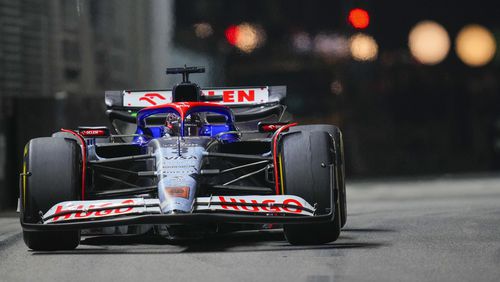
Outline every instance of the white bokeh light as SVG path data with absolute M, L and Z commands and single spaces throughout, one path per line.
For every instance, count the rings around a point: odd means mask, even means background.
M 238 25 L 238 29 L 236 41 L 235 46 L 239 48 L 242 51 L 246 53 L 250 53 L 263 44 L 265 40 L 265 34 L 264 30 L 257 26 L 247 23 L 243 23 Z
M 354 34 L 350 39 L 350 47 L 351 55 L 355 60 L 360 61 L 371 61 L 376 59 L 378 54 L 378 45 L 373 37 L 362 33 Z
M 423 64 L 434 65 L 439 63 L 444 60 L 448 53 L 450 48 L 450 39 L 447 32 L 444 27 L 437 23 L 432 21 L 423 21 L 415 25 L 410 32 L 408 40 L 408 45 L 411 53 L 416 60 Z

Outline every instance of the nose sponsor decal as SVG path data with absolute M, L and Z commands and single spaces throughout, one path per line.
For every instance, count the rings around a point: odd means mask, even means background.
M 178 197 L 182 198 L 189 199 L 190 189 L 190 187 L 189 186 L 185 186 L 183 187 L 166 187 L 164 188 L 165 192 L 165 194 L 169 196 L 170 197 Z

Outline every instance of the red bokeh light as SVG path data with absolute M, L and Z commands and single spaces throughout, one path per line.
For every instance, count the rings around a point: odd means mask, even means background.
M 356 8 L 349 11 L 348 20 L 351 25 L 355 28 L 359 29 L 363 29 L 368 27 L 370 20 L 369 14 L 366 10 L 358 8 Z
M 233 45 L 234 46 L 236 44 L 239 32 L 239 30 L 238 26 L 232 25 L 225 30 L 225 36 L 229 44 Z

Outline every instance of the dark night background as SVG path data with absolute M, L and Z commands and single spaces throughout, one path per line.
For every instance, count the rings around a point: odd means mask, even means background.
M 336 123 L 344 132 L 349 179 L 434 175 L 453 173 L 495 173 L 500 167 L 500 60 L 498 54 L 485 66 L 473 67 L 465 65 L 455 53 L 455 38 L 462 27 L 473 23 L 482 25 L 493 33 L 498 44 L 500 5 L 497 1 L 233 1 L 226 0 L 154 1 L 0 0 L 0 6 L 0 196 L 3 200 L 17 197 L 17 176 L 22 148 L 30 138 L 48 135 L 62 127 L 105 124 L 103 91 L 107 89 L 168 88 L 176 80 L 164 78 L 164 68 L 168 66 L 191 65 L 205 65 L 208 69 L 206 76 L 192 77 L 203 86 L 260 85 L 287 85 L 289 109 L 301 123 Z M 295 34 L 306 34 L 313 38 L 322 34 L 346 38 L 359 32 L 372 36 L 378 44 L 378 55 L 374 61 L 356 61 L 351 58 L 320 54 L 311 49 L 299 51 L 292 44 Z M 433 20 L 445 28 L 451 41 L 451 48 L 444 60 L 435 65 L 423 65 L 411 56 L 408 46 L 408 33 L 421 20 Z M 265 41 L 248 54 L 228 43 L 224 33 L 229 26 L 248 23 L 259 27 L 265 34 Z M 366 29 L 356 30 L 347 22 L 347 15 L 352 8 L 362 8 L 369 12 L 370 24 Z M 200 23 L 210 24 L 211 33 L 204 38 L 196 37 L 193 26 Z

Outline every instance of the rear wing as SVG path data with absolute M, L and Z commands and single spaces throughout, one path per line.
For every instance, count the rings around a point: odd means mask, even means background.
M 213 88 L 201 88 L 201 98 L 205 101 L 218 102 L 231 108 L 238 107 L 250 107 L 267 105 L 278 104 L 286 97 L 286 86 L 264 86 L 260 87 L 235 87 Z M 106 105 L 109 109 L 120 110 L 139 110 L 143 108 L 172 102 L 172 90 L 125 90 L 121 91 L 105 91 L 105 101 Z
M 230 107 L 234 114 L 237 123 L 255 120 L 267 119 L 278 121 L 281 119 L 286 108 L 283 103 L 286 96 L 286 86 L 261 86 L 257 87 L 233 87 L 201 88 L 201 97 L 202 101 L 206 101 L 215 102 Z M 105 91 L 105 102 L 108 109 L 106 112 L 111 121 L 116 120 L 120 120 L 129 123 L 135 123 L 135 113 L 141 109 L 146 107 L 164 104 L 172 102 L 172 90 L 124 90 L 120 91 Z

